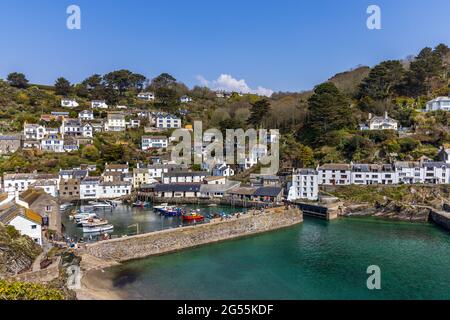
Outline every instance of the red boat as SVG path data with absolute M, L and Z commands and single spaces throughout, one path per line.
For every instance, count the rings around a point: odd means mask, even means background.
M 204 216 L 195 212 L 190 212 L 192 213 L 186 213 L 182 215 L 182 220 L 185 221 L 196 221 L 194 222 L 204 221 Z

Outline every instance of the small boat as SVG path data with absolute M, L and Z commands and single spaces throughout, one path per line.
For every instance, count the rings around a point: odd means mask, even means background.
M 209 205 L 207 206 L 209 207 L 217 207 L 217 204 L 211 204 Z
M 112 209 L 115 207 L 112 205 L 104 202 L 102 203 L 98 203 L 93 205 L 94 210 L 98 210 L 103 209 L 103 210 L 108 209 Z
M 186 213 L 182 215 L 182 220 L 185 221 L 191 222 L 193 221 L 197 222 L 200 221 L 204 221 L 204 216 L 196 212 L 189 212 L 191 213 Z
M 164 207 L 166 208 L 160 209 L 161 214 L 162 214 L 166 216 L 177 216 L 181 215 L 181 210 L 180 208 L 172 207 Z
M 121 200 L 110 200 L 111 203 L 118 205 L 123 204 L 123 201 Z
M 97 226 L 93 226 L 83 227 L 83 233 L 102 233 L 106 232 L 111 231 L 115 228 L 114 227 L 113 225 L 110 225 L 106 224 L 108 225 Z
M 73 219 L 77 221 L 78 220 L 94 218 L 97 218 L 97 215 L 94 213 L 79 213 L 81 214 L 76 214 L 72 216 L 71 215 L 72 219 Z
M 154 206 L 153 209 L 160 212 L 164 209 L 168 207 L 168 203 L 164 203 L 158 206 Z
M 138 207 L 143 208 L 149 205 L 149 203 L 147 202 L 142 201 L 138 201 L 132 204 L 133 207 Z
M 84 220 L 81 222 L 81 226 L 84 227 L 95 227 L 108 225 L 108 221 L 104 220 L 96 219 L 87 219 L 89 220 Z
M 65 211 L 69 209 L 71 206 L 72 208 L 72 203 L 63 203 L 65 204 L 61 204 L 60 207 L 60 211 Z

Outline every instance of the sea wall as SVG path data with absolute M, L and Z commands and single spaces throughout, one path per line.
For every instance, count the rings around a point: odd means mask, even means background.
M 300 210 L 296 208 L 285 209 L 284 207 L 267 210 L 263 212 L 253 211 L 239 217 L 222 221 L 216 220 L 210 223 L 187 227 L 172 229 L 140 235 L 130 237 L 108 240 L 86 245 L 85 249 L 86 253 L 100 259 L 109 260 L 114 260 L 120 262 L 173 252 L 183 249 L 246 236 L 271 231 L 296 225 L 303 221 L 303 216 Z
M 444 228 L 445 229 L 450 231 L 450 213 L 442 211 L 432 210 L 430 210 L 430 215 L 429 217 L 430 221 Z

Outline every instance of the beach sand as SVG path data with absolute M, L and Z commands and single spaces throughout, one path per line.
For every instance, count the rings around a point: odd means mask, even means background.
M 113 276 L 110 272 L 103 270 L 92 270 L 85 272 L 81 281 L 81 289 L 76 290 L 77 298 L 79 300 L 126 300 L 128 296 L 119 289 L 114 287 L 113 282 Z
M 127 295 L 119 289 L 114 287 L 113 281 L 114 277 L 112 273 L 108 272 L 108 268 L 120 264 L 115 261 L 105 261 L 94 257 L 90 255 L 84 254 L 81 261 L 82 278 L 81 281 L 81 288 L 75 290 L 78 300 L 127 300 Z

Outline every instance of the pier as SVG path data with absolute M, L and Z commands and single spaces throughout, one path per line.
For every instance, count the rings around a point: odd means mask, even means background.
M 87 254 L 99 259 L 120 262 L 173 252 L 184 249 L 253 235 L 294 226 L 303 222 L 303 214 L 298 208 L 280 207 L 259 211 L 261 210 L 254 210 L 235 218 L 229 219 L 215 219 L 209 223 L 186 227 L 171 229 L 139 235 L 103 241 L 91 244 L 87 244 L 84 249 L 80 249 L 80 254 Z

